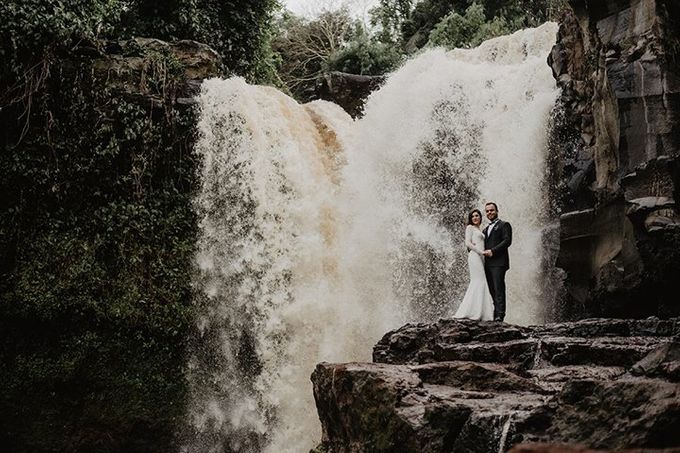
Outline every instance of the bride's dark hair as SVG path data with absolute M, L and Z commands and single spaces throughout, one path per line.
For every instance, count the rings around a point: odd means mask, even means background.
M 468 215 L 468 220 L 467 225 L 473 225 L 472 221 L 472 217 L 474 213 L 478 213 L 480 217 L 480 222 L 481 224 L 482 215 L 480 210 L 478 209 L 473 209 Z

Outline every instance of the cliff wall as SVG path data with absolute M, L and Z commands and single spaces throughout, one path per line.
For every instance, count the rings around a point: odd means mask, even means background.
M 680 301 L 675 287 L 680 276 L 680 220 L 677 204 L 680 176 L 680 3 L 670 0 L 572 0 L 570 9 L 562 19 L 557 43 L 548 59 L 562 92 L 559 116 L 554 130 L 553 181 L 554 205 L 561 209 L 558 266 L 566 271 L 564 303 L 554 313 L 558 320 L 591 316 L 645 317 L 650 315 L 669 316 L 680 314 Z

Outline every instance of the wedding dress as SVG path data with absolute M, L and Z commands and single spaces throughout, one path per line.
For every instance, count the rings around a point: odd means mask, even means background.
M 493 300 L 488 288 L 484 267 L 484 259 L 483 255 L 484 245 L 484 235 L 481 229 L 469 224 L 466 229 L 465 238 L 465 244 L 468 250 L 468 262 L 470 282 L 462 302 L 454 316 L 456 318 L 467 318 L 479 320 L 492 320 L 494 311 Z

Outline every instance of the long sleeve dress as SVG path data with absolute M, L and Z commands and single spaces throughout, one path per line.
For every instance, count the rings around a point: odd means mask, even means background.
M 468 250 L 468 262 L 470 282 L 464 297 L 454 316 L 456 318 L 467 318 L 481 320 L 492 320 L 494 311 L 493 300 L 488 288 L 484 267 L 484 259 L 483 255 L 484 247 L 484 235 L 480 229 L 472 225 L 468 225 L 465 234 L 465 244 Z

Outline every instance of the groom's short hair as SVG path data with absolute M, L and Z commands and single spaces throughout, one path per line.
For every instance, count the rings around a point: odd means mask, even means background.
M 496 203 L 491 201 L 485 204 L 485 206 L 489 205 L 493 205 L 496 211 L 498 211 L 498 208 Z

